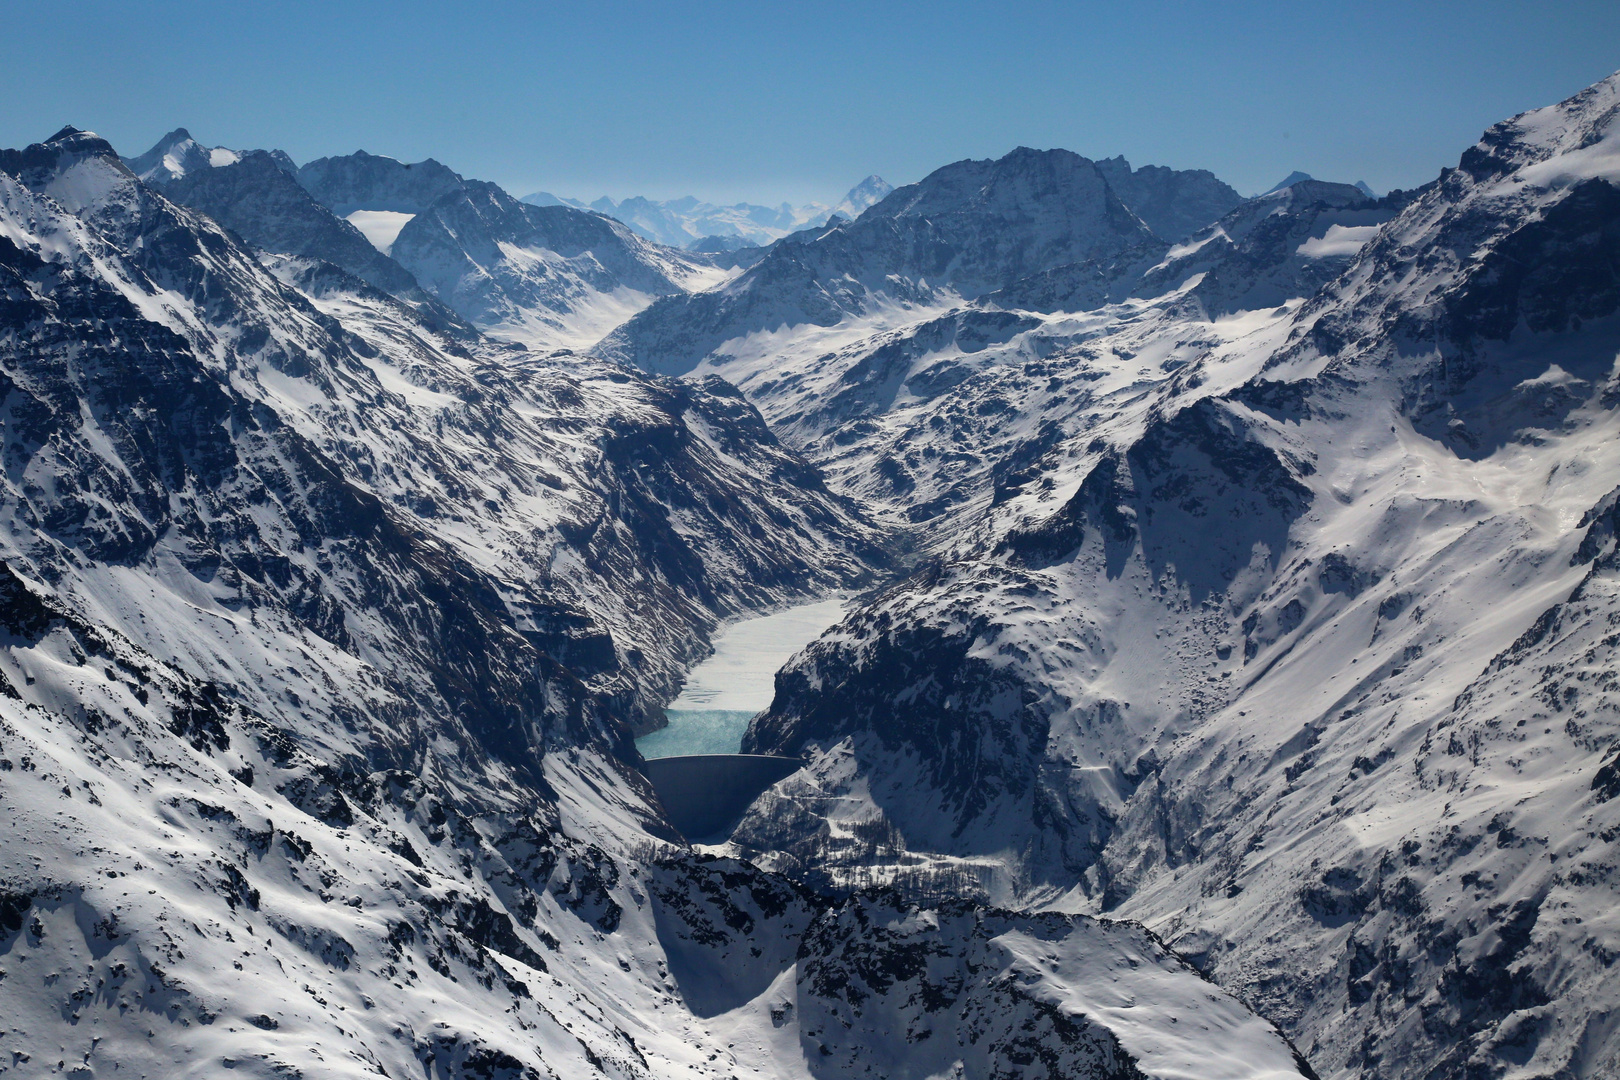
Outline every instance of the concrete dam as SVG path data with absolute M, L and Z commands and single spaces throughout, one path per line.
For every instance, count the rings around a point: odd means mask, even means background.
M 671 823 L 690 841 L 712 837 L 728 829 L 738 819 L 750 803 L 774 783 L 796 771 L 803 763 L 797 758 L 763 755 L 725 754 L 705 754 L 648 759 L 643 769 L 663 804 Z

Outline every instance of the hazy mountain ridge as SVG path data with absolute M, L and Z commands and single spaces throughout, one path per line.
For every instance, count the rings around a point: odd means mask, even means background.
M 651 244 L 609 218 L 564 207 L 534 207 L 518 202 L 493 185 L 468 180 L 461 191 L 442 197 L 404 225 L 393 245 L 392 256 L 450 304 L 491 335 L 544 348 L 584 347 L 657 297 L 705 287 L 723 280 L 726 273 L 701 258 Z
M 254 150 L 229 165 L 191 172 L 166 184 L 166 197 L 201 211 L 236 232 L 253 247 L 266 252 L 320 260 L 338 266 L 380 290 L 407 302 L 436 327 L 466 337 L 472 327 L 423 289 L 412 274 L 375 247 L 355 226 L 320 205 L 289 171 L 275 164 L 269 154 Z
M 696 250 L 704 241 L 727 240 L 739 245 L 767 246 L 778 239 L 800 229 L 824 225 L 834 214 L 850 220 L 894 190 L 883 178 L 871 174 L 850 190 L 837 205 L 806 204 L 797 208 L 785 203 L 773 208 L 744 202 L 722 207 L 691 197 L 654 201 L 640 196 L 617 201 L 605 196 L 589 203 L 539 192 L 521 197 L 523 202 L 539 206 L 560 205 L 592 210 L 623 222 L 642 237 L 669 246 Z
M 657 296 L 711 284 L 727 274 L 708 259 L 656 248 L 590 212 L 530 211 L 492 184 L 467 180 L 433 159 L 411 164 L 364 152 L 317 159 L 297 169 L 281 151 L 242 153 L 201 146 L 180 128 L 131 162 L 133 170 L 172 190 L 172 197 L 207 212 L 263 250 L 330 262 L 414 306 L 440 328 L 465 334 L 468 322 L 501 338 L 548 349 L 589 344 Z
M 346 158 L 323 158 L 303 166 L 298 178 L 316 199 L 343 216 L 380 212 L 402 216 L 387 253 L 444 303 L 492 336 L 541 348 L 584 347 L 657 297 L 715 284 L 727 274 L 707 259 L 651 244 L 597 213 L 559 206 L 538 207 L 519 202 L 493 184 L 464 179 L 433 160 L 411 165 L 361 152 Z

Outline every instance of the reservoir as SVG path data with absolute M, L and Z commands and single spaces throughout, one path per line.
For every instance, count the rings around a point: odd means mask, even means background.
M 692 669 L 679 697 L 665 708 L 669 726 L 637 739 L 637 747 L 645 758 L 738 753 L 744 731 L 750 719 L 770 705 L 774 691 L 774 674 L 787 660 L 841 619 L 849 600 L 840 596 L 741 621 L 724 628 L 714 639 L 715 654 Z

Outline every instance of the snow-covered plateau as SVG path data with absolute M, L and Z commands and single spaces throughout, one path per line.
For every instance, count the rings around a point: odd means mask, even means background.
M 441 165 L 358 153 L 297 165 L 282 152 L 205 147 L 180 128 L 134 159 L 74 127 L 0 160 L 0 1076 L 663 1078 L 1571 1080 L 1620 1075 L 1620 924 L 1615 893 L 1620 807 L 1620 76 L 1494 127 L 1431 185 L 1384 195 L 1301 176 L 1248 200 L 1211 175 L 1023 147 L 998 160 L 955 162 L 904 188 L 863 183 L 848 209 L 740 254 L 670 247 L 588 207 L 525 202 Z M 777 671 L 742 748 L 805 760 L 751 805 L 724 843 L 693 848 L 670 824 L 635 747 L 675 703 L 760 682 L 757 659 L 796 644 L 832 624 Z

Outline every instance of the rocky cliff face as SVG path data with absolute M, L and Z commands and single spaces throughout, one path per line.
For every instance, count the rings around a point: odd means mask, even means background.
M 358 209 L 418 214 L 440 198 L 457 192 L 461 188 L 462 178 L 452 170 L 431 158 L 418 163 L 404 163 L 392 158 L 357 151 L 350 155 L 315 159 L 298 169 L 297 180 L 318 201 L 344 218 Z
M 1245 201 L 1236 191 L 1206 170 L 1177 170 L 1151 165 L 1135 169 L 1122 156 L 1098 161 L 1096 166 L 1116 194 L 1162 240 L 1175 243 L 1222 217 Z

